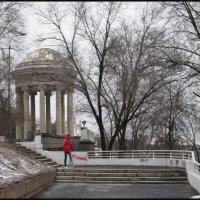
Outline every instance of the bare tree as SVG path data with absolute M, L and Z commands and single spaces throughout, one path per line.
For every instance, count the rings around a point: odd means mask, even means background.
M 49 3 L 45 11 L 40 10 L 36 12 L 44 19 L 43 23 L 50 24 L 53 29 L 52 33 L 38 39 L 39 43 L 48 40 L 53 40 L 58 47 L 63 51 L 73 64 L 78 74 L 75 87 L 86 97 L 88 106 L 86 111 L 92 113 L 98 125 L 101 137 L 102 150 L 111 149 L 117 137 L 119 142 L 119 149 L 126 149 L 125 141 L 127 126 L 131 120 L 138 117 L 142 113 L 146 112 L 150 108 L 147 103 L 155 101 L 156 95 L 153 94 L 161 91 L 162 87 L 170 82 L 174 81 L 178 77 L 169 78 L 177 69 L 181 65 L 168 59 L 168 54 L 172 55 L 178 60 L 181 55 L 179 52 L 169 52 L 165 49 L 161 50 L 159 46 L 168 42 L 166 39 L 165 24 L 162 25 L 162 30 L 158 29 L 157 23 L 162 13 L 160 9 L 150 9 L 146 7 L 141 18 L 140 24 L 135 24 L 132 31 L 125 22 L 118 33 L 116 28 L 116 18 L 120 8 L 120 4 L 115 2 L 97 3 L 90 3 L 81 2 L 73 4 L 73 25 L 71 37 L 67 35 L 64 21 L 68 16 L 63 5 L 59 8 L 59 3 Z M 107 131 L 108 123 L 105 121 L 110 122 L 110 136 Z M 96 5 L 99 9 L 94 9 Z M 82 49 L 81 45 L 85 46 Z
M 0 127 L 1 131 L 1 134 L 7 136 L 10 131 L 10 123 L 14 124 L 14 104 L 12 96 L 11 80 L 10 71 L 12 70 L 13 58 L 10 53 L 11 49 L 16 48 L 14 49 L 19 49 L 21 43 L 21 39 L 19 36 L 25 35 L 24 30 L 23 18 L 22 20 L 21 9 L 25 3 L 15 2 L 8 2 L 2 1 L 0 4 L 0 98 L 1 104 L 0 102 L 1 112 L 0 117 L 2 118 Z
M 200 25 L 200 10 L 198 2 L 177 1 L 179 2 L 161 2 L 161 6 L 163 10 L 163 17 L 170 22 L 168 27 L 170 35 L 171 35 L 172 39 L 166 46 L 163 46 L 163 48 L 167 48 L 171 51 L 178 51 L 183 53 L 185 55 L 179 60 L 174 60 L 171 58 L 171 62 L 177 62 L 182 65 L 184 65 L 192 70 L 190 76 L 194 76 L 198 75 L 200 71 L 199 66 L 199 62 L 198 62 L 200 54 L 199 55 Z
M 158 96 L 155 94 L 161 92 L 162 87 L 178 79 L 179 66 L 164 59 L 165 52 L 153 47 L 162 43 L 166 43 L 165 38 L 165 30 L 158 30 L 155 23 L 160 15 L 159 10 L 153 10 L 149 11 L 147 6 L 141 18 L 141 28 L 130 29 L 126 24 L 123 24 L 121 32 L 115 35 L 111 43 L 109 53 L 107 58 L 109 67 L 104 82 L 104 93 L 103 97 L 108 108 L 112 109 L 115 125 L 115 131 L 109 143 L 109 149 L 111 149 L 116 137 L 119 139 L 119 149 L 126 149 L 125 144 L 125 137 L 128 123 L 139 116 L 139 115 L 148 111 Z M 135 133 L 135 142 L 138 135 Z M 179 56 L 178 53 L 175 55 Z
M 76 86 L 85 96 L 98 125 L 101 137 L 101 141 L 102 149 L 106 151 L 105 127 L 104 129 L 103 120 L 102 97 L 101 97 L 103 77 L 105 73 L 105 59 L 108 49 L 108 45 L 115 20 L 120 8 L 120 3 L 110 2 L 103 2 L 91 3 L 79 2 L 73 4 L 73 9 L 72 9 L 74 17 L 73 32 L 70 41 L 64 31 L 63 22 L 66 12 L 59 12 L 59 8 L 58 4 L 54 3 L 49 3 L 46 12 L 38 11 L 38 14 L 49 23 L 53 26 L 57 34 L 54 34 L 41 39 L 39 40 L 42 41 L 52 39 L 58 43 L 60 47 L 63 47 L 63 50 L 73 64 L 78 74 L 77 79 Z M 89 65 L 93 64 L 93 68 L 87 68 L 91 66 L 89 66 L 84 63 L 80 55 L 81 48 L 77 45 L 80 44 L 80 39 L 85 41 L 84 49 L 82 53 L 85 53 L 86 49 L 92 51 L 92 56 L 93 62 Z M 95 11 L 94 4 L 97 6 Z M 79 48 L 79 54 L 78 54 L 78 46 Z M 84 55 L 88 58 L 87 54 Z
M 199 130 L 200 127 L 199 126 L 200 119 L 197 113 L 195 113 L 193 109 L 192 114 L 190 111 L 191 108 L 187 110 L 189 111 L 184 113 L 181 125 L 182 125 L 182 135 L 184 143 L 184 146 L 191 146 L 193 147 L 188 149 L 190 150 L 194 150 L 197 158 L 198 162 L 200 162 L 200 158 L 199 143 L 198 145 L 200 137 Z
M 163 116 L 161 117 L 162 121 L 162 125 L 165 127 L 163 132 L 165 133 L 165 149 L 173 149 L 175 145 L 179 142 L 179 140 L 181 133 L 179 130 L 178 124 L 182 117 L 182 115 L 185 109 L 186 103 L 186 99 L 187 93 L 184 91 L 189 88 L 189 84 L 183 84 L 183 81 L 179 80 L 180 81 L 173 84 L 170 84 L 164 88 L 164 96 L 163 100 L 161 104 L 162 105 L 161 112 L 163 112 Z

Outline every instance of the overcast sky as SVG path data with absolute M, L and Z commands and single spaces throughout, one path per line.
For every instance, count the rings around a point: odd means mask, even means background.
M 36 9 L 39 8 L 44 9 L 47 3 L 48 2 L 32 2 L 33 6 L 34 7 L 25 10 L 24 12 L 26 28 L 27 35 L 26 38 L 26 53 L 29 52 L 30 52 L 38 48 L 44 47 L 45 46 L 38 45 L 37 46 L 35 41 L 34 41 L 37 37 L 39 35 L 50 32 L 49 31 L 48 26 L 44 25 L 39 22 L 40 18 L 35 13 Z M 147 3 L 145 2 L 123 2 L 123 9 L 121 15 L 122 16 L 130 23 L 136 20 L 137 18 L 137 14 L 142 7 Z M 66 5 L 70 2 L 57 2 L 60 4 L 66 4 Z M 23 54 L 22 57 L 24 56 Z

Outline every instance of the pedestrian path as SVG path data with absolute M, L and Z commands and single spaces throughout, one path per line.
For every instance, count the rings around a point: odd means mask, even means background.
M 110 198 L 115 199 L 123 199 L 128 198 L 132 199 L 137 198 L 156 198 L 160 199 L 164 198 L 168 198 L 172 199 L 177 198 L 189 199 L 193 196 L 198 195 L 198 192 L 192 188 L 189 184 L 98 184 L 76 183 L 54 183 L 44 190 L 38 193 L 30 198 L 40 198 L 38 199 L 44 198 L 48 199 L 49 198 L 58 198 L 73 199 L 71 198 L 80 199 L 92 199 L 97 198 L 102 199 L 106 199 Z

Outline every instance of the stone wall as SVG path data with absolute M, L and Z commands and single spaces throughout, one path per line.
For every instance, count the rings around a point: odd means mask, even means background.
M 53 136 L 49 134 L 45 133 L 41 133 L 43 134 L 39 134 L 35 135 L 34 140 L 35 141 L 29 142 L 17 142 L 17 144 L 20 144 L 25 147 L 29 149 L 36 150 L 42 150 L 57 151 L 62 150 L 62 144 L 64 136 Z M 79 146 L 80 136 L 70 136 L 70 141 L 72 145 L 73 151 L 79 151 Z
M 8 199 L 6 198 L 14 199 L 23 197 L 34 192 L 48 184 L 52 182 L 55 178 L 56 174 L 56 170 L 54 169 L 53 171 L 49 171 L 44 174 L 40 175 L 39 175 L 36 177 L 34 177 L 16 184 L 11 184 L 6 188 L 4 190 L 0 190 L 0 198 Z
M 187 172 L 188 180 L 191 186 L 195 189 L 200 193 L 200 172 L 199 163 L 195 162 L 197 161 L 192 161 L 188 160 L 187 162 L 186 160 L 186 168 Z M 195 165 L 199 166 L 198 167 L 198 169 L 195 169 Z

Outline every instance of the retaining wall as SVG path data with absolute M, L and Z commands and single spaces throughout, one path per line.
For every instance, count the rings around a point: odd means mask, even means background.
M 56 174 L 56 170 L 55 169 L 52 171 L 47 172 L 44 174 L 39 175 L 36 177 L 34 177 L 22 182 L 14 184 L 10 184 L 8 187 L 3 190 L 0 190 L 0 198 L 9 198 L 13 199 L 20 198 L 29 194 L 35 191 L 51 182 L 55 179 Z
M 194 165 L 195 161 L 191 161 L 189 160 L 187 161 L 186 162 L 186 168 L 187 172 L 188 180 L 191 186 L 195 189 L 200 193 L 200 172 L 196 173 L 198 172 L 195 172 Z
M 73 151 L 71 154 L 77 156 L 73 158 L 74 164 L 75 165 L 130 165 L 137 166 L 135 165 L 144 166 L 162 166 L 177 167 L 181 167 L 185 168 L 186 167 L 185 160 L 180 159 L 176 159 L 160 158 L 159 159 L 155 158 L 133 158 L 135 159 L 129 158 L 111 158 L 113 159 L 107 158 L 91 158 L 93 159 L 88 158 L 87 157 L 87 152 L 80 152 Z M 62 165 L 64 164 L 64 152 L 62 151 L 52 151 L 38 150 L 37 152 L 44 156 L 51 159 L 57 163 L 57 164 Z M 86 160 L 84 158 L 88 159 Z M 69 161 L 69 160 L 70 159 L 66 160 Z

